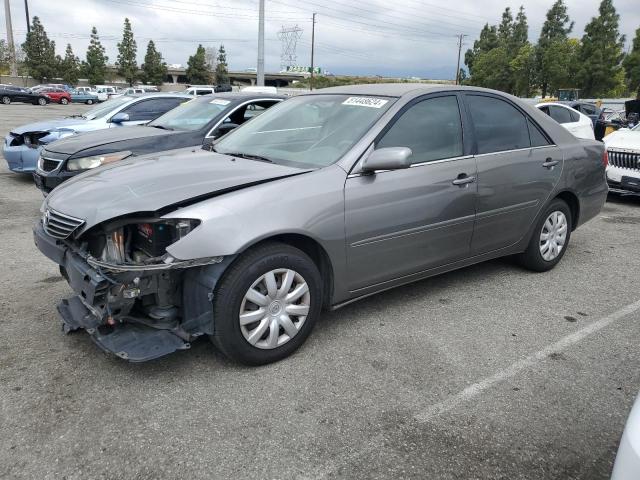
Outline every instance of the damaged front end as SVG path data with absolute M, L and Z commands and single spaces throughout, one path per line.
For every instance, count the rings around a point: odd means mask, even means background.
M 233 257 L 212 257 L 193 260 L 177 260 L 165 251 L 168 246 L 178 241 L 198 226 L 199 221 L 192 219 L 170 219 L 136 216 L 105 222 L 77 235 L 84 221 L 47 209 L 41 221 L 34 226 L 34 241 L 44 255 L 60 265 L 60 271 L 76 294 L 57 305 L 66 333 L 83 328 L 101 349 L 133 362 L 147 361 L 189 347 L 191 342 L 200 335 L 213 333 L 212 303 L 214 286 Z

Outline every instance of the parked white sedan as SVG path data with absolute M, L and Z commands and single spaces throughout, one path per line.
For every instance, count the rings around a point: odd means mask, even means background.
M 638 480 L 640 472 L 640 395 L 636 400 L 628 419 L 619 447 L 612 474 L 611 480 Z
M 559 103 L 549 102 L 536 104 L 536 107 L 551 117 L 572 133 L 575 137 L 595 140 L 593 124 L 592 120 L 586 115 L 568 106 Z
M 617 193 L 631 193 L 640 194 L 640 125 L 636 125 L 633 129 L 623 128 L 615 131 L 604 137 L 603 141 L 608 153 L 608 166 L 606 171 L 607 179 L 610 191 Z

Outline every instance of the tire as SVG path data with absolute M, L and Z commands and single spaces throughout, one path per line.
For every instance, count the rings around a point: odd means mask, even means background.
M 88 99 L 86 102 L 87 105 L 91 105 L 93 104 L 93 100 L 92 99 Z
M 1 99 L 2 104 L 9 105 L 11 102 L 11 98 L 8 96 L 2 96 Z
M 538 272 L 543 272 L 551 270 L 560 262 L 568 247 L 571 235 L 572 225 L 572 218 L 571 211 L 566 202 L 560 199 L 554 199 L 547 207 L 537 223 L 527 248 L 524 252 L 517 257 L 521 265 L 528 269 Z M 553 243 L 557 246 L 555 256 L 553 252 Z M 564 217 L 564 224 L 561 218 Z
M 60 100 L 60 104 L 65 105 L 67 105 L 69 102 L 67 98 L 66 97 L 62 97 Z
M 250 250 L 237 259 L 227 270 L 215 288 L 213 311 L 214 333 L 211 337 L 213 344 L 230 359 L 248 365 L 263 365 L 283 359 L 299 348 L 309 335 L 320 313 L 322 305 L 322 280 L 317 266 L 304 252 L 288 245 L 279 243 L 269 243 Z M 271 273 L 276 281 L 270 297 L 266 284 L 266 279 Z M 248 300 L 250 290 L 262 296 L 257 299 L 264 302 L 263 306 Z M 303 292 L 305 283 L 308 288 L 306 292 L 291 302 L 285 299 L 294 299 L 298 293 Z M 242 327 L 240 316 L 242 312 L 246 320 Z M 282 287 L 286 282 L 290 287 Z M 284 317 L 283 325 L 279 321 Z
M 37 100 L 37 104 L 41 106 L 45 106 L 48 103 L 46 99 L 42 98 L 40 98 Z

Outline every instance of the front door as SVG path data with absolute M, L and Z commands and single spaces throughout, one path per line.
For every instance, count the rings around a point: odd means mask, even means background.
M 375 143 L 374 148 L 407 147 L 412 149 L 412 167 L 404 170 L 380 171 L 370 175 L 351 175 L 345 183 L 345 213 L 349 287 L 353 291 L 458 260 L 469 254 L 475 215 L 476 189 L 476 173 L 475 158 L 466 154 L 458 98 L 454 93 L 421 99 L 409 105 L 390 122 L 391 126 Z
M 474 128 L 477 149 L 478 187 L 476 224 L 472 244 L 472 254 L 480 254 L 513 245 L 527 233 L 538 212 L 544 205 L 560 179 L 563 163 L 562 151 L 550 142 L 530 117 L 508 101 L 488 94 L 466 94 L 465 98 Z

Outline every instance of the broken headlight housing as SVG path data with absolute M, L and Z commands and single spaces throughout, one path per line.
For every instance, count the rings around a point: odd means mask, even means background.
M 132 219 L 112 223 L 104 226 L 103 230 L 92 235 L 89 244 L 90 257 L 87 262 L 95 267 L 99 267 L 114 270 L 152 270 L 183 267 L 203 264 L 220 263 L 221 257 L 182 261 L 173 258 L 165 249 L 187 235 L 200 224 L 200 220 L 190 219 Z
M 113 153 L 77 158 L 68 160 L 66 167 L 67 170 L 74 171 L 86 170 L 96 168 L 102 165 L 122 160 L 128 157 L 132 154 L 130 151 L 122 151 Z

